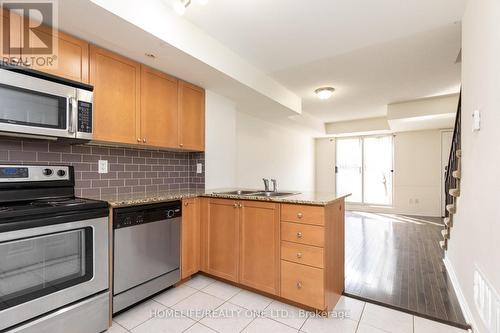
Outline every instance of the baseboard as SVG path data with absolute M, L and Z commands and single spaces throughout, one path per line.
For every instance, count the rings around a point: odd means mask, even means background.
M 453 266 L 445 254 L 443 261 L 451 281 L 459 302 L 462 311 L 466 321 L 470 324 L 472 328 L 472 332 L 476 333 L 480 333 L 477 323 L 475 321 L 469 306 L 463 293 Z

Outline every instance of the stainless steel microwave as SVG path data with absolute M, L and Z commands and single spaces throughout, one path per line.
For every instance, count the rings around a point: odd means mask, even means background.
M 0 133 L 21 136 L 48 137 L 91 140 L 93 129 L 93 90 L 91 86 L 41 73 L 37 71 L 20 69 L 12 67 L 1 67 L 0 72 Z

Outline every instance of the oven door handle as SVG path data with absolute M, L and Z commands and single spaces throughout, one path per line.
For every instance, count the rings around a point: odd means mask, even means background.
M 74 134 L 76 132 L 77 112 L 76 107 L 77 109 L 77 102 L 75 98 L 74 97 L 70 97 L 68 98 L 69 110 L 69 123 L 68 130 L 70 134 Z

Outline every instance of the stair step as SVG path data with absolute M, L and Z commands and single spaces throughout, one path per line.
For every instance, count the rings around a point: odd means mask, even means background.
M 452 176 L 457 179 L 460 179 L 461 177 L 461 172 L 460 170 L 456 170 L 452 172 Z
M 441 248 L 445 251 L 447 250 L 447 240 L 444 240 L 439 242 Z
M 461 158 L 462 154 L 461 150 L 457 150 L 456 152 L 456 156 L 457 158 Z
M 448 229 L 443 229 L 441 232 L 441 233 L 443 237 L 443 239 L 449 239 L 450 237 L 450 233 Z
M 456 208 L 455 204 L 450 204 L 446 205 L 446 210 L 451 214 L 455 214 L 456 212 Z
M 451 228 L 453 225 L 453 220 L 451 214 L 450 216 L 443 219 L 444 224 L 449 228 Z
M 460 195 L 460 189 L 456 188 L 455 189 L 451 189 L 449 190 L 449 194 L 454 197 L 459 197 Z

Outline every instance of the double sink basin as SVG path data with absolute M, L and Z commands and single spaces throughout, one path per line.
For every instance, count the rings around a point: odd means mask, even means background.
M 263 191 L 241 190 L 234 190 L 236 191 L 220 192 L 215 192 L 214 194 L 230 195 L 247 196 L 268 197 L 281 197 L 295 195 L 300 193 L 294 192 Z

